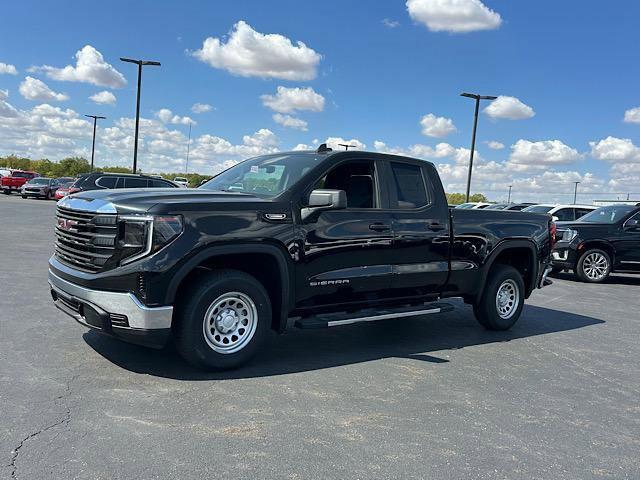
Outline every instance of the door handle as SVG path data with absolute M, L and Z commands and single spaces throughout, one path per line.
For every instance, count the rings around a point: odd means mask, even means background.
M 428 229 L 434 231 L 440 231 L 446 229 L 446 226 L 438 222 L 430 222 L 427 226 Z
M 373 223 L 375 224 L 370 224 L 369 227 L 370 230 L 379 232 L 386 231 L 390 230 L 390 226 L 386 224 L 380 223 Z

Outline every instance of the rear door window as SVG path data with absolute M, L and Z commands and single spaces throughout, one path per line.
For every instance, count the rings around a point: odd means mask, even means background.
M 125 177 L 124 180 L 124 188 L 146 188 L 148 183 L 148 180 L 144 178 L 130 177 Z
M 112 189 L 115 188 L 117 179 L 118 177 L 109 176 L 105 176 L 103 177 L 99 177 L 96 181 L 96 185 L 102 188 L 108 189 Z
M 150 180 L 149 181 L 149 186 L 155 188 L 169 188 L 174 186 L 174 185 L 166 181 L 158 179 L 152 179 Z
M 591 209 L 576 208 L 575 211 L 575 216 L 576 220 L 583 216 L 592 211 Z
M 426 187 L 422 173 L 422 169 L 419 166 L 399 163 L 395 162 L 391 162 L 391 166 L 397 198 L 395 208 L 406 209 L 419 208 L 429 203 Z
M 559 221 L 570 221 L 574 220 L 574 216 L 573 209 L 571 208 L 561 208 L 552 215 L 557 217 Z

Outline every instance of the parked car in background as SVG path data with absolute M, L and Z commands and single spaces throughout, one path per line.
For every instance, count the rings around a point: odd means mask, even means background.
M 598 208 L 597 206 L 589 205 L 563 204 L 539 204 L 527 207 L 522 210 L 533 213 L 547 213 L 551 215 L 554 221 L 572 221 L 577 220 L 588 213 Z
M 597 208 L 574 222 L 557 222 L 557 243 L 552 253 L 553 271 L 573 270 L 576 276 L 584 282 L 597 283 L 604 282 L 612 272 L 640 272 L 640 205 L 614 205 Z
M 30 197 L 49 199 L 54 199 L 55 193 L 60 185 L 56 179 L 41 177 L 36 177 L 26 182 L 22 187 L 20 192 L 23 199 Z
M 9 175 L 0 177 L 0 184 L 4 194 L 10 194 L 14 192 L 20 192 L 23 185 L 28 181 L 39 176 L 36 172 L 20 170 L 9 169 Z
M 69 194 L 77 193 L 82 191 L 121 188 L 178 188 L 178 185 L 171 181 L 146 175 L 114 173 L 105 173 L 93 172 L 95 173 L 86 174 L 79 177 L 71 188 Z
M 58 177 L 56 179 L 60 185 L 66 184 L 66 183 L 70 182 L 74 182 L 76 181 L 78 177 Z
M 504 208 L 503 210 L 508 211 L 522 211 L 523 209 L 536 204 L 532 203 L 512 203 Z
M 477 202 L 465 202 L 467 203 L 463 203 L 456 206 L 453 208 L 460 209 L 472 209 L 479 203 Z
M 71 181 L 64 183 L 59 186 L 55 193 L 55 199 L 59 201 L 62 197 L 63 198 L 71 193 L 71 190 L 75 181 Z
M 487 210 L 503 210 L 510 206 L 512 204 L 506 203 L 500 203 L 496 204 L 492 204 L 486 207 Z
M 507 330 L 519 319 L 525 299 L 536 289 L 546 285 L 555 226 L 548 215 L 449 209 L 436 167 L 427 161 L 377 153 L 341 151 L 333 153 L 323 145 L 316 151 L 281 153 L 256 157 L 229 168 L 198 189 L 152 190 L 145 192 L 107 191 L 81 193 L 65 198 L 58 203 L 55 254 L 49 261 L 49 279 L 54 304 L 86 327 L 132 342 L 161 348 L 174 334 L 178 351 L 192 364 L 209 369 L 231 369 L 245 363 L 259 348 L 271 330 L 283 332 L 288 328 L 328 328 L 394 318 L 391 329 L 402 329 L 401 319 L 452 310 L 452 306 L 438 301 L 447 297 L 460 297 L 473 306 L 478 323 L 490 330 Z
M 185 177 L 175 177 L 173 180 L 173 182 L 185 188 L 187 188 L 189 187 L 189 183 L 187 178 Z

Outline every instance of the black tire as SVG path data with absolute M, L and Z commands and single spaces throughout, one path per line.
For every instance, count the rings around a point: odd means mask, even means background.
M 513 267 L 506 265 L 494 265 L 491 270 L 481 297 L 478 302 L 474 305 L 474 313 L 476 318 L 481 325 L 490 330 L 507 330 L 515 324 L 520 316 L 524 305 L 525 293 L 525 287 L 523 279 L 519 271 Z M 498 305 L 498 292 L 501 288 L 506 302 L 503 308 L 509 311 L 505 314 L 501 315 Z M 510 291 L 514 291 L 514 295 L 510 303 L 508 300 Z
M 550 274 L 555 275 L 562 272 L 564 269 L 564 267 L 554 266 L 553 265 Z
M 612 267 L 611 257 L 606 251 L 594 248 L 585 251 L 579 258 L 575 268 L 575 273 L 579 280 L 589 283 L 602 283 L 606 281 L 610 275 Z M 594 270 L 589 268 L 589 264 L 593 264 L 593 259 L 602 259 L 602 263 L 597 263 L 598 269 Z M 599 276 L 595 271 L 602 272 Z
M 252 276 L 240 271 L 232 270 L 221 270 L 199 277 L 193 289 L 189 291 L 188 298 L 179 304 L 176 313 L 175 343 L 178 351 L 188 362 L 199 368 L 210 370 L 224 370 L 236 368 L 245 363 L 261 348 L 271 328 L 272 311 L 269 297 L 263 285 Z M 251 328 L 247 322 L 248 330 L 243 331 L 242 325 L 237 322 L 237 330 L 231 331 L 239 334 L 227 339 L 231 347 L 222 344 L 225 334 L 220 334 L 214 325 L 209 328 L 210 337 L 205 331 L 205 319 L 212 318 L 216 311 L 213 307 L 221 302 L 221 297 L 231 293 L 237 298 L 246 297 L 253 306 L 248 305 L 243 309 L 243 305 L 235 299 L 228 305 L 222 304 L 221 309 L 236 308 L 232 305 L 240 305 L 241 312 L 234 310 L 230 318 L 241 318 L 243 312 L 251 312 L 255 322 L 253 333 L 242 340 L 242 335 L 247 335 Z M 219 350 L 232 348 L 235 341 L 239 345 L 243 340 L 242 347 L 237 351 L 223 353 Z M 242 318 L 241 322 L 249 318 Z
M 23 199 L 27 199 L 29 197 L 26 195 L 21 195 L 21 196 Z
M 11 193 L 10 189 L 3 189 L 3 193 L 6 195 L 10 195 Z

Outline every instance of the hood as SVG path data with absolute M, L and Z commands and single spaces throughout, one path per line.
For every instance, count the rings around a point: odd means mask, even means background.
M 182 208 L 189 209 L 189 205 L 217 204 L 216 206 L 224 204 L 246 205 L 248 209 L 250 204 L 259 203 L 270 203 L 271 200 L 258 197 L 249 194 L 237 192 L 225 192 L 200 189 L 166 188 L 134 188 L 132 189 L 110 189 L 85 191 L 67 196 L 60 205 L 75 209 L 95 211 L 95 205 L 110 205 L 116 212 L 147 212 L 156 206 L 163 206 L 162 210 L 167 210 L 173 208 Z

